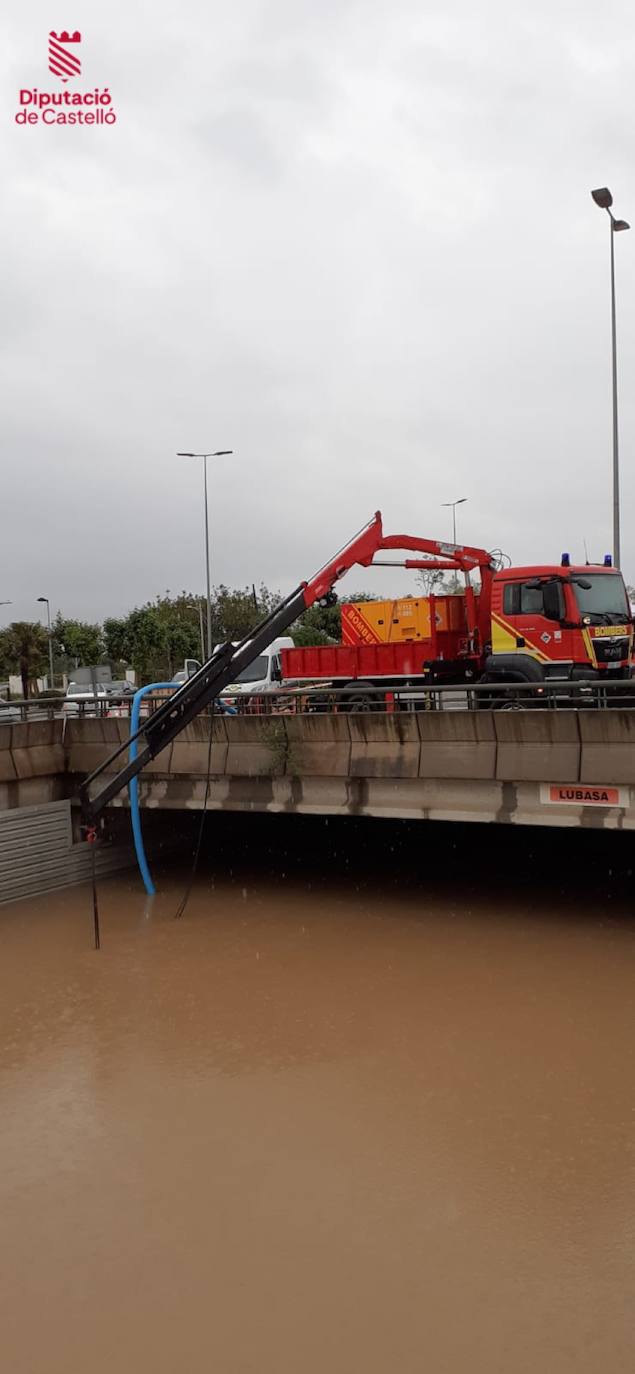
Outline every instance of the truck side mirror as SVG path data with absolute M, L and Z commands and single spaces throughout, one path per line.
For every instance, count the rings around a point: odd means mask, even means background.
M 280 662 L 278 658 L 274 658 L 271 667 L 271 682 L 282 682 L 282 671 Z
M 543 583 L 543 597 L 544 615 L 548 618 L 559 622 L 563 616 L 563 608 L 561 594 L 560 585 L 556 580 Z

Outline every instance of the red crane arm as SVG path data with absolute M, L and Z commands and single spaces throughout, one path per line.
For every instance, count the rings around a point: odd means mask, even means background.
M 398 549 L 426 553 L 449 561 L 442 565 L 466 572 L 478 568 L 492 568 L 492 557 L 486 550 L 464 545 L 455 545 L 443 541 L 426 539 L 405 535 L 383 536 L 380 546 L 383 549 Z M 421 566 L 416 563 L 411 566 Z
M 374 555 L 382 546 L 383 537 L 381 512 L 377 511 L 368 525 L 328 563 L 323 566 L 309 581 L 303 584 L 305 607 L 310 607 L 318 600 L 328 595 L 334 584 L 356 564 L 369 567 Z
M 491 555 L 485 550 L 470 546 L 457 546 L 441 541 L 406 535 L 384 536 L 381 513 L 377 511 L 372 521 L 308 582 L 304 584 L 304 600 L 307 608 L 330 592 L 334 584 L 356 564 L 365 567 L 372 566 L 375 554 L 383 550 L 396 549 L 431 554 L 431 560 L 406 560 L 400 565 L 409 568 L 431 568 L 468 572 L 478 568 L 483 572 L 494 570 Z

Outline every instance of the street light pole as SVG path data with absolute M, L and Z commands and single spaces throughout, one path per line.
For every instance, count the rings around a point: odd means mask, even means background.
M 456 546 L 456 508 L 458 505 L 466 502 L 469 498 L 461 498 L 453 502 L 449 502 L 441 503 L 443 507 L 447 508 L 451 507 L 453 514 L 453 542 Z
M 202 600 L 198 599 L 197 603 L 188 603 L 188 609 L 198 610 L 199 618 L 200 640 L 201 660 L 202 664 L 205 660 L 205 644 L 203 622 L 203 617 Z
M 615 219 L 611 209 L 613 199 L 609 188 L 604 187 L 591 191 L 592 198 L 599 207 L 606 210 L 609 217 L 610 243 L 611 315 L 612 361 L 612 415 L 613 447 L 613 562 L 616 567 L 621 567 L 620 526 L 619 451 L 617 367 L 616 308 L 614 247 L 614 233 L 627 230 L 631 227 L 626 221 Z
M 204 461 L 204 512 L 205 534 L 206 584 L 207 606 L 207 659 L 211 656 L 212 649 L 211 644 L 212 635 L 211 622 L 211 589 L 210 566 L 209 531 L 207 472 L 207 457 L 229 456 L 234 452 L 229 450 L 205 453 L 179 452 L 176 456 L 202 457 Z M 205 653 L 203 653 L 203 661 L 205 661 Z
M 612 369 L 613 484 L 613 558 L 616 567 L 621 568 L 619 462 L 618 403 L 617 376 L 616 306 L 614 240 L 615 230 L 612 216 L 610 222 L 611 305 Z
M 53 650 L 52 639 L 52 635 L 49 599 L 40 595 L 36 601 L 47 604 L 48 637 L 49 659 L 50 675 L 50 691 L 54 688 Z

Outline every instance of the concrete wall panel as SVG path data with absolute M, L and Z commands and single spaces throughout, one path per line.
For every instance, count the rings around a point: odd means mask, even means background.
M 409 744 L 370 742 L 363 744 L 351 744 L 350 777 L 382 777 L 399 779 L 417 777 L 419 769 L 420 743 Z
M 62 741 L 63 727 L 63 720 L 43 720 L 18 723 L 11 727 L 11 750 L 16 777 L 21 778 L 38 777 L 65 772 L 65 754 Z
M 351 746 L 348 719 L 346 715 L 316 715 L 284 717 L 287 744 L 286 773 L 292 777 L 317 776 L 348 776 L 350 769 Z
M 199 716 L 192 721 L 173 742 L 167 762 L 162 762 L 163 756 L 158 757 L 154 771 L 160 773 L 201 775 L 206 776 L 209 768 L 210 774 L 225 774 L 228 748 L 225 725 L 222 717 Z M 211 728 L 212 745 L 210 750 L 210 724 Z
M 635 785 L 635 712 L 612 710 L 580 712 L 580 730 L 582 742 L 581 781 L 591 783 L 615 783 Z
M 580 779 L 580 748 L 578 724 L 578 714 L 574 711 L 546 710 L 499 710 L 493 714 L 498 745 L 496 775 L 501 781 L 553 781 L 572 782 Z
M 456 779 L 467 777 L 489 780 L 495 776 L 496 744 L 493 721 L 491 712 L 468 713 L 460 711 L 450 712 L 418 712 L 416 717 L 421 743 L 419 774 L 423 778 Z
M 11 751 L 9 747 L 3 747 L 0 743 L 0 782 L 7 782 L 16 778 L 17 774 Z M 10 732 L 6 731 L 10 736 Z

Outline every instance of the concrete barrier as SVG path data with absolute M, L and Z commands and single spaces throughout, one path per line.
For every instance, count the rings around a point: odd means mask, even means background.
M 42 720 L 18 723 L 11 726 L 10 750 L 17 779 L 31 778 L 65 772 L 65 754 L 63 742 L 63 720 Z
M 198 810 L 203 803 L 210 763 L 209 805 L 211 809 L 290 811 L 431 819 L 483 820 L 522 824 L 635 826 L 635 711 L 513 711 L 321 714 L 300 716 L 199 717 L 143 771 L 140 782 L 141 803 L 150 809 Z M 129 736 L 127 719 L 87 719 L 0 725 L 0 810 L 38 805 L 77 795 L 78 782 Z M 555 795 L 550 784 L 619 787 L 610 804 L 591 805 L 595 799 Z M 125 792 L 113 805 L 126 806 Z
M 466 778 L 491 779 L 495 778 L 497 746 L 492 712 L 481 711 L 473 713 L 459 711 L 451 712 L 418 712 L 416 717 L 421 744 L 419 770 L 420 777 L 454 779 Z
M 11 725 L 4 724 L 0 724 L 0 784 L 5 783 L 16 781 L 17 775 L 11 751 Z
M 228 716 L 224 719 L 228 745 L 225 768 L 229 775 L 239 777 L 257 777 L 262 775 L 271 776 L 284 774 L 288 750 L 288 743 L 285 726 L 285 717 Z
M 56 801 L 65 795 L 65 773 L 66 761 L 63 743 L 63 722 L 59 720 L 43 720 L 0 725 L 0 812 L 17 808 L 42 805 Z
M 384 777 L 397 779 L 416 777 L 419 771 L 420 741 L 415 714 L 384 714 L 368 712 L 364 713 L 352 713 L 347 717 L 351 739 L 350 772 L 351 777 Z
M 323 776 L 340 777 L 349 775 L 351 768 L 351 740 L 348 715 L 315 714 L 306 716 L 283 717 L 287 741 L 286 773 L 292 776 Z
M 492 713 L 498 747 L 495 776 L 502 781 L 578 782 L 580 774 L 580 742 L 577 711 L 533 710 L 500 710 Z
M 95 719 L 86 717 L 66 720 L 64 738 L 68 771 L 73 774 L 84 775 L 90 773 L 109 757 L 115 748 L 128 738 L 129 722 L 122 718 Z
M 226 773 L 228 743 L 224 717 L 196 717 L 185 728 L 169 747 L 170 752 L 168 761 L 160 754 L 154 762 L 154 771 L 162 773 L 168 772 L 173 775 L 207 776 L 208 771 L 214 775 Z M 210 726 L 211 728 L 211 751 L 210 748 Z
M 604 711 L 579 713 L 579 726 L 581 745 L 580 781 L 587 783 L 616 784 L 635 783 L 635 711 L 602 710 Z

